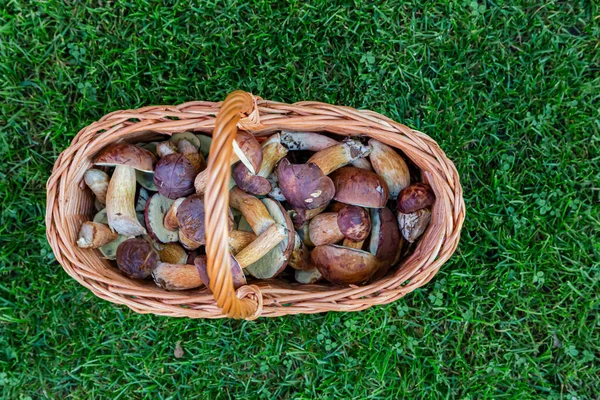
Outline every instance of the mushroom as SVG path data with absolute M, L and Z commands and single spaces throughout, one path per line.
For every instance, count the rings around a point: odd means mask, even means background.
M 177 291 L 193 289 L 203 286 L 203 284 L 195 265 L 160 262 L 156 268 L 152 271 L 152 277 L 156 285 L 168 291 Z
M 160 261 L 165 263 L 174 264 L 186 264 L 188 259 L 188 255 L 184 248 L 180 244 L 176 243 L 163 243 L 165 244 L 155 242 L 154 247 L 158 252 Z
M 163 196 L 159 193 L 156 193 L 147 201 L 144 214 L 146 227 L 151 237 L 155 240 L 162 243 L 167 243 L 176 242 L 178 239 L 178 234 L 172 230 L 167 229 L 164 224 L 166 215 L 175 201 Z
M 368 212 L 364 208 L 353 206 L 345 206 L 337 213 L 330 212 L 320 214 L 313 218 L 309 224 L 308 230 L 311 242 L 316 246 L 336 243 L 345 238 L 355 242 L 364 241 L 369 234 L 371 228 L 371 224 Z
M 327 205 L 324 205 L 318 208 L 309 210 L 300 209 L 296 209 L 292 210 L 291 218 L 294 224 L 295 229 L 300 229 L 316 216 L 322 213 L 327 207 Z
M 240 230 L 233 230 L 229 232 L 229 246 L 231 252 L 234 256 L 254 241 L 258 237 L 252 232 Z
M 320 273 L 330 282 L 337 285 L 360 284 L 368 281 L 377 270 L 380 264 L 376 257 L 368 252 L 358 249 L 349 248 L 336 245 L 322 245 L 314 248 L 312 252 L 312 259 Z
M 170 199 L 174 200 L 180 197 L 184 197 L 194 193 L 194 181 L 197 174 L 197 170 L 189 160 L 183 155 L 175 153 L 164 156 L 157 163 L 154 173 L 154 182 L 160 194 Z
M 288 265 L 297 270 L 309 270 L 315 268 L 313 263 L 312 263 L 310 251 L 297 233 L 294 240 L 294 247 L 289 259 Z
M 278 161 L 287 155 L 287 149 L 280 144 L 278 133 L 267 139 L 262 146 L 262 151 L 263 157 L 260 169 L 255 175 L 241 162 L 235 165 L 232 172 L 232 176 L 237 185 L 243 190 L 251 194 L 258 195 L 265 195 L 269 193 L 271 189 L 271 185 L 267 178 L 271 175 Z
M 205 220 L 205 214 L 204 201 L 201 196 L 196 194 L 185 198 L 178 207 L 176 212 L 180 235 L 183 235 L 184 238 L 196 244 L 203 245 L 205 244 L 205 228 L 204 224 Z
M 77 245 L 81 248 L 97 248 L 105 245 L 117 239 L 118 235 L 117 233 L 112 231 L 106 224 L 87 221 L 82 224 L 77 242 Z
M 185 197 L 182 197 L 175 200 L 171 205 L 169 209 L 165 215 L 164 218 L 163 224 L 166 229 L 170 231 L 175 231 L 179 228 L 179 224 L 177 218 L 177 210 L 181 204 L 185 199 Z
M 296 233 L 300 238 L 305 245 L 311 247 L 315 247 L 314 243 L 310 240 L 309 229 L 309 224 L 304 224 L 302 227 L 296 230 Z
M 230 205 L 241 212 L 244 218 L 258 236 L 257 241 L 271 226 L 275 225 L 277 229 L 271 228 L 271 236 L 283 232 L 283 238 L 277 237 L 278 243 L 260 258 L 248 256 L 244 263 L 248 263 L 246 270 L 255 277 L 261 279 L 266 279 L 274 277 L 284 270 L 294 246 L 294 237 L 295 233 L 292 222 L 288 214 L 278 202 L 269 198 L 259 200 L 255 197 L 244 192 L 235 186 L 230 192 Z M 246 255 L 248 247 L 235 256 L 238 258 Z M 258 258 L 250 263 L 249 258 Z M 263 239 L 266 243 L 268 239 Z
M 422 183 L 417 183 L 404 188 L 399 194 L 397 204 L 397 209 L 399 213 L 405 214 L 414 212 L 430 206 L 435 202 L 435 194 L 429 185 Z
M 311 284 L 315 283 L 320 280 L 323 276 L 318 269 L 316 267 L 306 270 L 295 270 L 295 279 L 298 283 L 305 284 Z
M 407 165 L 403 158 L 391 147 L 374 139 L 369 140 L 372 151 L 369 157 L 374 170 L 379 175 L 384 179 L 389 189 L 391 199 L 396 199 L 401 190 L 410 185 L 410 173 Z
M 371 210 L 371 218 L 373 226 L 369 247 L 369 251 L 380 261 L 380 267 L 373 278 L 377 279 L 385 275 L 398 257 L 398 254 L 401 248 L 400 243 L 401 240 L 397 222 L 392 212 L 388 207 Z
M 370 152 L 370 148 L 362 145 L 357 139 L 347 139 L 342 142 L 317 152 L 304 164 L 292 164 L 285 159 L 280 162 L 277 170 L 279 185 L 282 193 L 289 203 L 296 209 L 314 209 L 326 205 L 334 197 L 335 189 L 332 181 L 327 175 L 358 158 L 363 157 Z
M 186 141 L 193 145 L 196 150 L 201 149 L 201 140 L 198 135 L 196 135 L 190 132 L 180 132 L 172 134 L 169 140 L 177 147 L 182 140 Z
M 194 167 L 197 173 L 198 173 L 206 168 L 206 162 L 203 156 L 200 154 L 195 146 L 187 140 L 184 139 L 179 141 L 177 145 L 178 151 L 182 155 L 187 158 Z
M 196 136 L 200 144 L 199 149 L 201 153 L 205 158 L 208 157 L 211 144 L 212 144 L 212 137 L 202 134 L 198 134 L 194 136 Z
M 143 239 L 132 238 L 126 240 L 119 245 L 116 255 L 117 266 L 124 274 L 131 278 L 143 279 L 148 277 L 156 267 L 159 260 L 158 254 L 149 242 Z
M 230 263 L 232 275 L 232 282 L 235 289 L 237 289 L 242 286 L 246 285 L 247 281 L 244 273 L 241 267 L 231 254 L 231 261 Z M 202 255 L 195 258 L 194 263 L 197 273 L 207 289 L 210 291 L 210 279 L 207 272 L 207 259 L 205 255 Z
M 267 177 L 267 181 L 268 181 L 271 187 L 271 189 L 268 194 L 268 196 L 274 199 L 274 200 L 282 202 L 282 201 L 286 201 L 285 197 L 283 195 L 279 186 L 276 172 L 273 173 Z
M 238 131 L 234 144 L 234 153 L 231 157 L 230 161 L 230 165 L 233 165 L 240 161 L 251 171 L 258 171 L 261 167 L 263 156 L 261 146 L 253 135 L 243 131 Z M 194 184 L 197 193 L 201 194 L 205 192 L 208 178 L 208 171 L 206 168 L 196 176 Z M 241 153 L 243 157 L 239 158 Z M 248 167 L 250 164 L 252 168 Z
M 119 245 L 130 237 L 123 235 L 119 234 L 114 240 L 104 245 L 99 247 L 98 249 L 105 259 L 112 260 L 116 260 L 116 252 Z M 95 223 L 99 223 L 104 225 L 108 225 L 108 221 L 106 209 L 102 209 L 94 216 L 93 221 Z
M 146 231 L 136 218 L 135 207 L 136 179 L 135 170 L 153 172 L 154 156 L 149 151 L 127 143 L 119 143 L 108 146 L 95 160 L 95 164 L 103 166 L 114 166 L 115 168 L 107 190 L 106 203 L 108 225 L 119 233 L 128 236 L 146 235 Z
M 310 151 L 317 152 L 333 146 L 339 144 L 338 141 L 325 135 L 312 132 L 303 132 L 281 131 L 281 144 L 291 151 Z M 357 158 L 349 162 L 350 164 L 358 168 L 372 170 L 371 164 L 369 162 L 366 158 Z
M 184 234 L 182 230 L 178 230 L 177 232 L 179 241 L 186 250 L 194 251 L 201 247 L 204 244 L 195 241 L 191 239 Z
M 425 231 L 431 220 L 431 211 L 426 208 L 413 212 L 404 214 L 399 212 L 397 217 L 398 225 L 403 237 L 410 243 L 414 243 Z
M 170 141 L 163 141 L 165 142 L 161 142 L 157 143 L 156 148 L 156 152 L 159 157 L 162 158 L 172 154 L 176 154 L 178 151 L 177 146 L 174 142 Z
M 84 180 L 87 186 L 91 189 L 95 196 L 98 201 L 102 204 L 106 204 L 106 196 L 109 184 L 110 179 L 108 175 L 103 171 L 98 169 L 90 169 L 85 172 L 84 176 Z
M 356 205 L 368 208 L 380 208 L 385 207 L 389 197 L 389 191 L 386 182 L 379 176 L 373 172 L 355 167 L 344 167 L 332 174 L 331 178 L 335 187 L 335 195 L 333 199 L 342 203 Z

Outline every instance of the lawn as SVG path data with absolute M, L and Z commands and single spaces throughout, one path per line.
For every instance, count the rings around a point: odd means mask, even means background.
M 29 2 L 4 0 L 0 10 L 0 399 L 178 398 L 493 398 L 594 399 L 600 391 L 600 10 L 595 2 L 520 1 L 358 2 L 332 6 L 331 1 L 201 1 L 188 5 L 133 1 L 51 1 Z M 238 87 L 276 101 L 316 100 L 374 110 L 431 135 L 455 162 L 464 186 L 467 216 L 458 251 L 429 284 L 394 303 L 357 313 L 333 313 L 249 321 L 177 319 L 137 314 L 97 298 L 70 278 L 55 260 L 44 234 L 45 184 L 56 158 L 80 129 L 113 110 L 156 104 L 174 104 L 197 99 L 218 101 Z M 179 359 L 173 354 L 179 341 L 185 355 Z

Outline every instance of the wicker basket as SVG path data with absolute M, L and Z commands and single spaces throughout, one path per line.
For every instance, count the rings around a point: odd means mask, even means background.
M 47 184 L 47 204 L 46 221 L 47 237 L 57 259 L 67 273 L 102 299 L 127 306 L 136 312 L 189 318 L 219 318 L 226 317 L 253 319 L 260 316 L 273 317 L 291 314 L 305 314 L 332 311 L 359 311 L 375 305 L 390 303 L 428 282 L 456 249 L 465 215 L 465 209 L 459 177 L 454 165 L 431 138 L 374 112 L 310 101 L 288 104 L 263 100 L 241 91 L 231 93 L 223 103 L 196 101 L 174 106 L 154 106 L 113 112 L 80 131 L 66 150 L 59 155 Z M 239 127 L 261 137 L 283 129 L 295 131 L 324 131 L 344 136 L 364 135 L 378 140 L 401 150 L 422 172 L 423 179 L 433 187 L 437 199 L 433 208 L 431 223 L 411 255 L 391 274 L 367 286 L 333 287 L 327 284 L 302 285 L 275 279 L 245 286 L 235 291 L 232 284 L 228 253 L 227 228 L 228 185 L 230 173 L 229 161 L 232 150 L 232 142 Z M 213 135 L 208 167 L 209 181 L 205 197 L 206 209 L 213 211 L 206 216 L 208 270 L 213 295 L 206 288 L 183 292 L 168 292 L 149 282 L 128 279 L 95 251 L 81 249 L 75 245 L 81 223 L 89 219 L 93 212 L 93 197 L 82 181 L 84 172 L 90 168 L 93 156 L 110 143 L 121 140 L 133 141 L 148 140 L 160 134 L 171 134 L 184 131 L 204 132 Z

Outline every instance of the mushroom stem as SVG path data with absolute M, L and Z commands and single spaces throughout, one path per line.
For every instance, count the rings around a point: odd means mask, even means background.
M 353 161 L 349 164 L 357 168 L 364 169 L 369 171 L 373 171 L 373 168 L 371 164 L 367 158 L 358 158 Z
M 274 170 L 276 164 L 283 158 L 287 155 L 288 151 L 285 147 L 280 144 L 278 135 L 274 135 L 276 137 L 265 142 L 262 147 L 263 157 L 262 163 L 260 169 L 256 175 L 266 178 L 271 175 Z
M 97 200 L 102 204 L 106 204 L 106 196 L 109 184 L 110 179 L 108 175 L 103 171 L 98 169 L 88 169 L 84 175 L 84 179 L 86 184 L 92 191 L 96 197 Z
M 81 248 L 97 248 L 111 242 L 117 238 L 118 234 L 110 230 L 108 226 L 104 224 L 87 221 L 82 224 L 77 242 L 77 245 Z
M 178 151 L 180 153 L 189 160 L 196 170 L 198 172 L 202 171 L 206 167 L 206 163 L 204 157 L 200 154 L 195 146 L 187 140 L 184 139 L 179 141 L 177 145 Z
M 135 208 L 136 178 L 135 169 L 127 166 L 117 165 L 115 169 L 107 191 L 106 204 L 108 223 L 110 227 L 119 233 L 126 236 L 136 236 L 146 234 L 146 230 L 139 222 L 136 215 Z
M 308 163 L 314 163 L 323 171 L 324 175 L 328 175 L 332 172 L 342 167 L 359 158 L 365 157 L 370 153 L 371 149 L 369 146 L 365 146 L 359 141 L 355 139 L 346 139 L 343 142 L 327 148 L 316 153 L 306 162 Z
M 298 234 L 296 234 L 294 248 L 290 256 L 288 263 L 288 265 L 297 270 L 308 270 L 315 267 L 313 266 L 311 259 L 310 251 L 307 247 Z
M 164 220 L 164 228 L 170 231 L 174 231 L 178 229 L 179 225 L 177 217 L 177 209 L 185 199 L 185 197 L 181 197 L 174 201 L 169 209 L 165 215 Z
M 168 291 L 172 291 L 187 290 L 197 288 L 203 285 L 195 265 L 183 264 L 178 264 L 161 262 L 152 272 L 152 276 L 155 283 L 160 287 Z
M 362 241 L 355 242 L 350 240 L 350 239 L 345 238 L 342 245 L 345 247 L 357 249 L 362 249 L 364 242 L 364 240 Z
M 326 209 L 328 205 L 326 204 L 316 209 L 306 210 L 302 209 L 294 210 L 295 214 L 292 218 L 295 228 L 299 229 L 307 224 L 306 223 L 313 219 L 316 216 L 322 213 Z
M 337 221 L 338 213 L 323 213 L 314 217 L 309 224 L 309 236 L 312 243 L 316 246 L 331 244 L 337 243 L 345 237 L 340 230 Z
M 235 209 L 239 210 L 247 221 L 250 226 L 257 235 L 260 235 L 267 230 L 270 226 L 274 224 L 274 221 L 264 204 L 257 198 L 244 192 L 239 187 L 234 187 L 230 192 L 230 206 Z
M 251 243 L 234 256 L 241 268 L 244 268 L 256 262 L 286 238 L 285 228 L 278 224 L 272 224 Z
M 229 245 L 231 253 L 235 255 L 241 251 L 245 248 L 258 237 L 252 232 L 243 231 L 239 230 L 232 230 L 229 234 Z
M 291 151 L 299 151 L 304 150 L 317 152 L 338 144 L 338 141 L 327 136 L 321 134 L 310 132 L 303 132 L 281 131 L 281 144 Z

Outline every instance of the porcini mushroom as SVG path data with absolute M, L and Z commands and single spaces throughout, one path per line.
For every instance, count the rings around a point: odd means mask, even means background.
M 294 247 L 289 259 L 288 265 L 297 270 L 309 270 L 315 268 L 311 258 L 310 250 L 304 243 L 297 233 L 294 240 Z
M 432 189 L 429 185 L 422 183 L 417 183 L 404 188 L 399 194 L 397 204 L 397 209 L 399 213 L 405 214 L 414 212 L 430 206 L 435 202 L 435 195 Z
M 369 280 L 379 267 L 379 262 L 376 257 L 366 251 L 335 245 L 322 245 L 314 248 L 312 252 L 312 259 L 320 273 L 330 282 L 337 285 L 360 284 Z
M 180 197 L 184 197 L 194 193 L 194 181 L 197 174 L 197 170 L 189 160 L 181 154 L 176 153 L 164 156 L 157 163 L 154 173 L 154 182 L 159 193 L 165 197 L 174 200 Z
M 84 174 L 84 180 L 86 184 L 92 191 L 96 197 L 97 200 L 102 204 L 106 204 L 106 195 L 108 188 L 110 179 L 108 175 L 103 171 L 98 169 L 88 169 Z
M 170 231 L 175 231 L 178 229 L 179 225 L 177 218 L 177 210 L 181 204 L 185 200 L 185 196 L 174 200 L 169 209 L 165 215 L 164 218 L 163 224 L 166 229 Z
M 403 158 L 391 147 L 374 139 L 369 140 L 372 151 L 369 157 L 374 170 L 379 175 L 384 179 L 388 187 L 391 199 L 396 199 L 401 190 L 410 185 L 410 173 L 407 165 Z
M 336 243 L 342 240 L 344 237 L 338 226 L 337 219 L 338 213 L 321 213 L 313 218 L 308 225 L 309 236 L 312 243 L 317 246 Z
M 152 277 L 156 285 L 168 291 L 177 291 L 194 289 L 202 286 L 203 284 L 195 265 L 179 264 L 160 262 L 152 272 Z
M 339 202 L 369 208 L 380 208 L 385 207 L 389 197 L 389 191 L 387 185 L 383 179 L 373 172 L 355 167 L 344 167 L 334 172 L 331 177 L 335 187 L 335 195 L 333 199 Z
M 330 178 L 326 176 L 320 168 L 315 164 L 291 164 L 286 158 L 280 161 L 277 170 L 277 174 L 279 185 L 281 192 L 287 201 L 297 210 L 308 209 L 316 209 L 327 205 L 335 194 L 335 188 Z
M 356 159 L 365 157 L 371 152 L 371 148 L 369 146 L 365 146 L 358 140 L 351 138 L 347 138 L 342 142 L 315 153 L 307 162 L 307 164 L 311 163 L 315 164 L 320 168 L 324 175 L 328 175 L 334 171 L 347 165 Z
M 229 245 L 231 253 L 235 256 L 238 253 L 253 242 L 257 237 L 253 232 L 251 232 L 240 230 L 233 230 L 229 232 Z
M 176 154 L 178 152 L 177 145 L 171 141 L 163 141 L 165 142 L 161 142 L 157 143 L 156 148 L 156 152 L 159 157 L 162 158 L 172 154 Z
M 172 264 L 186 264 L 187 258 L 188 260 L 188 255 L 184 248 L 180 244 L 176 243 L 156 243 L 155 241 L 154 246 L 159 255 L 159 258 L 161 262 Z
M 137 219 L 135 211 L 136 176 L 135 171 L 153 172 L 154 156 L 149 151 L 127 143 L 119 143 L 108 146 L 95 160 L 95 164 L 103 166 L 114 166 L 115 168 L 107 190 L 106 203 L 108 222 L 109 226 L 121 234 L 129 236 L 146 235 L 146 231 Z
M 403 237 L 410 243 L 414 243 L 425 231 L 431 220 L 431 211 L 426 208 L 409 213 L 398 213 L 397 219 L 398 221 L 398 225 Z
M 281 202 L 286 200 L 282 193 L 278 183 L 277 174 L 273 173 L 267 177 L 267 181 L 268 181 L 271 187 L 271 189 L 268 194 L 269 197 L 273 198 L 273 199 Z
M 397 258 L 401 248 L 400 243 L 401 240 L 397 222 L 392 212 L 389 208 L 385 207 L 386 208 L 374 209 L 371 210 L 371 218 L 373 226 L 369 247 L 369 251 L 380 261 L 380 268 L 375 274 L 374 279 L 377 279 L 385 275 Z
M 345 238 L 355 242 L 364 241 L 368 235 L 371 229 L 371 224 L 368 212 L 364 208 L 353 206 L 345 206 L 337 213 L 330 212 L 317 215 L 310 221 L 308 230 L 311 242 L 316 246 L 336 243 Z
M 327 207 L 327 203 L 319 208 L 307 210 L 303 209 L 293 209 L 290 215 L 294 224 L 295 229 L 300 229 L 316 216 L 322 213 Z
M 190 132 L 180 132 L 172 134 L 169 141 L 173 143 L 177 148 L 183 139 L 193 145 L 196 150 L 201 149 L 201 140 L 199 136 L 194 134 Z
M 234 144 L 234 153 L 231 157 L 230 161 L 230 165 L 234 165 L 239 161 L 243 161 L 243 164 L 251 171 L 258 171 L 261 166 L 263 157 L 261 145 L 252 134 L 244 131 L 238 131 Z M 208 178 L 208 171 L 206 168 L 196 176 L 194 184 L 197 193 L 201 194 L 205 192 Z M 241 153 L 243 157 L 239 158 Z M 251 169 L 248 165 L 252 165 Z
M 198 174 L 201 171 L 206 168 L 206 162 L 203 156 L 199 153 L 197 148 L 191 143 L 187 140 L 184 139 L 179 141 L 177 145 L 178 152 L 188 159 L 195 169 Z
M 159 193 L 154 193 L 147 202 L 144 215 L 147 230 L 154 240 L 164 243 L 176 242 L 178 239 L 178 233 L 168 229 L 167 230 L 164 224 L 165 219 L 167 213 L 170 209 L 174 201 L 163 196 Z
M 77 244 L 80 248 L 98 248 L 107 244 L 113 241 L 118 237 L 117 233 L 112 231 L 106 224 L 87 221 L 82 224 L 80 229 Z
M 184 238 L 200 245 L 205 245 L 205 228 L 204 224 L 205 220 L 205 214 L 204 201 L 201 196 L 196 194 L 188 197 L 179 205 L 176 212 L 179 229 Z
M 158 254 L 149 242 L 143 239 L 131 238 L 120 244 L 117 250 L 116 259 L 118 268 L 126 275 L 131 278 L 143 279 L 148 277 L 156 267 L 159 260 Z
M 98 247 L 98 249 L 105 259 L 112 260 L 116 260 L 116 252 L 119 245 L 130 237 L 123 235 L 119 234 L 114 240 L 102 246 Z M 108 220 L 107 216 L 106 209 L 102 209 L 94 216 L 93 221 L 94 223 L 98 223 L 106 225 L 108 224 Z

